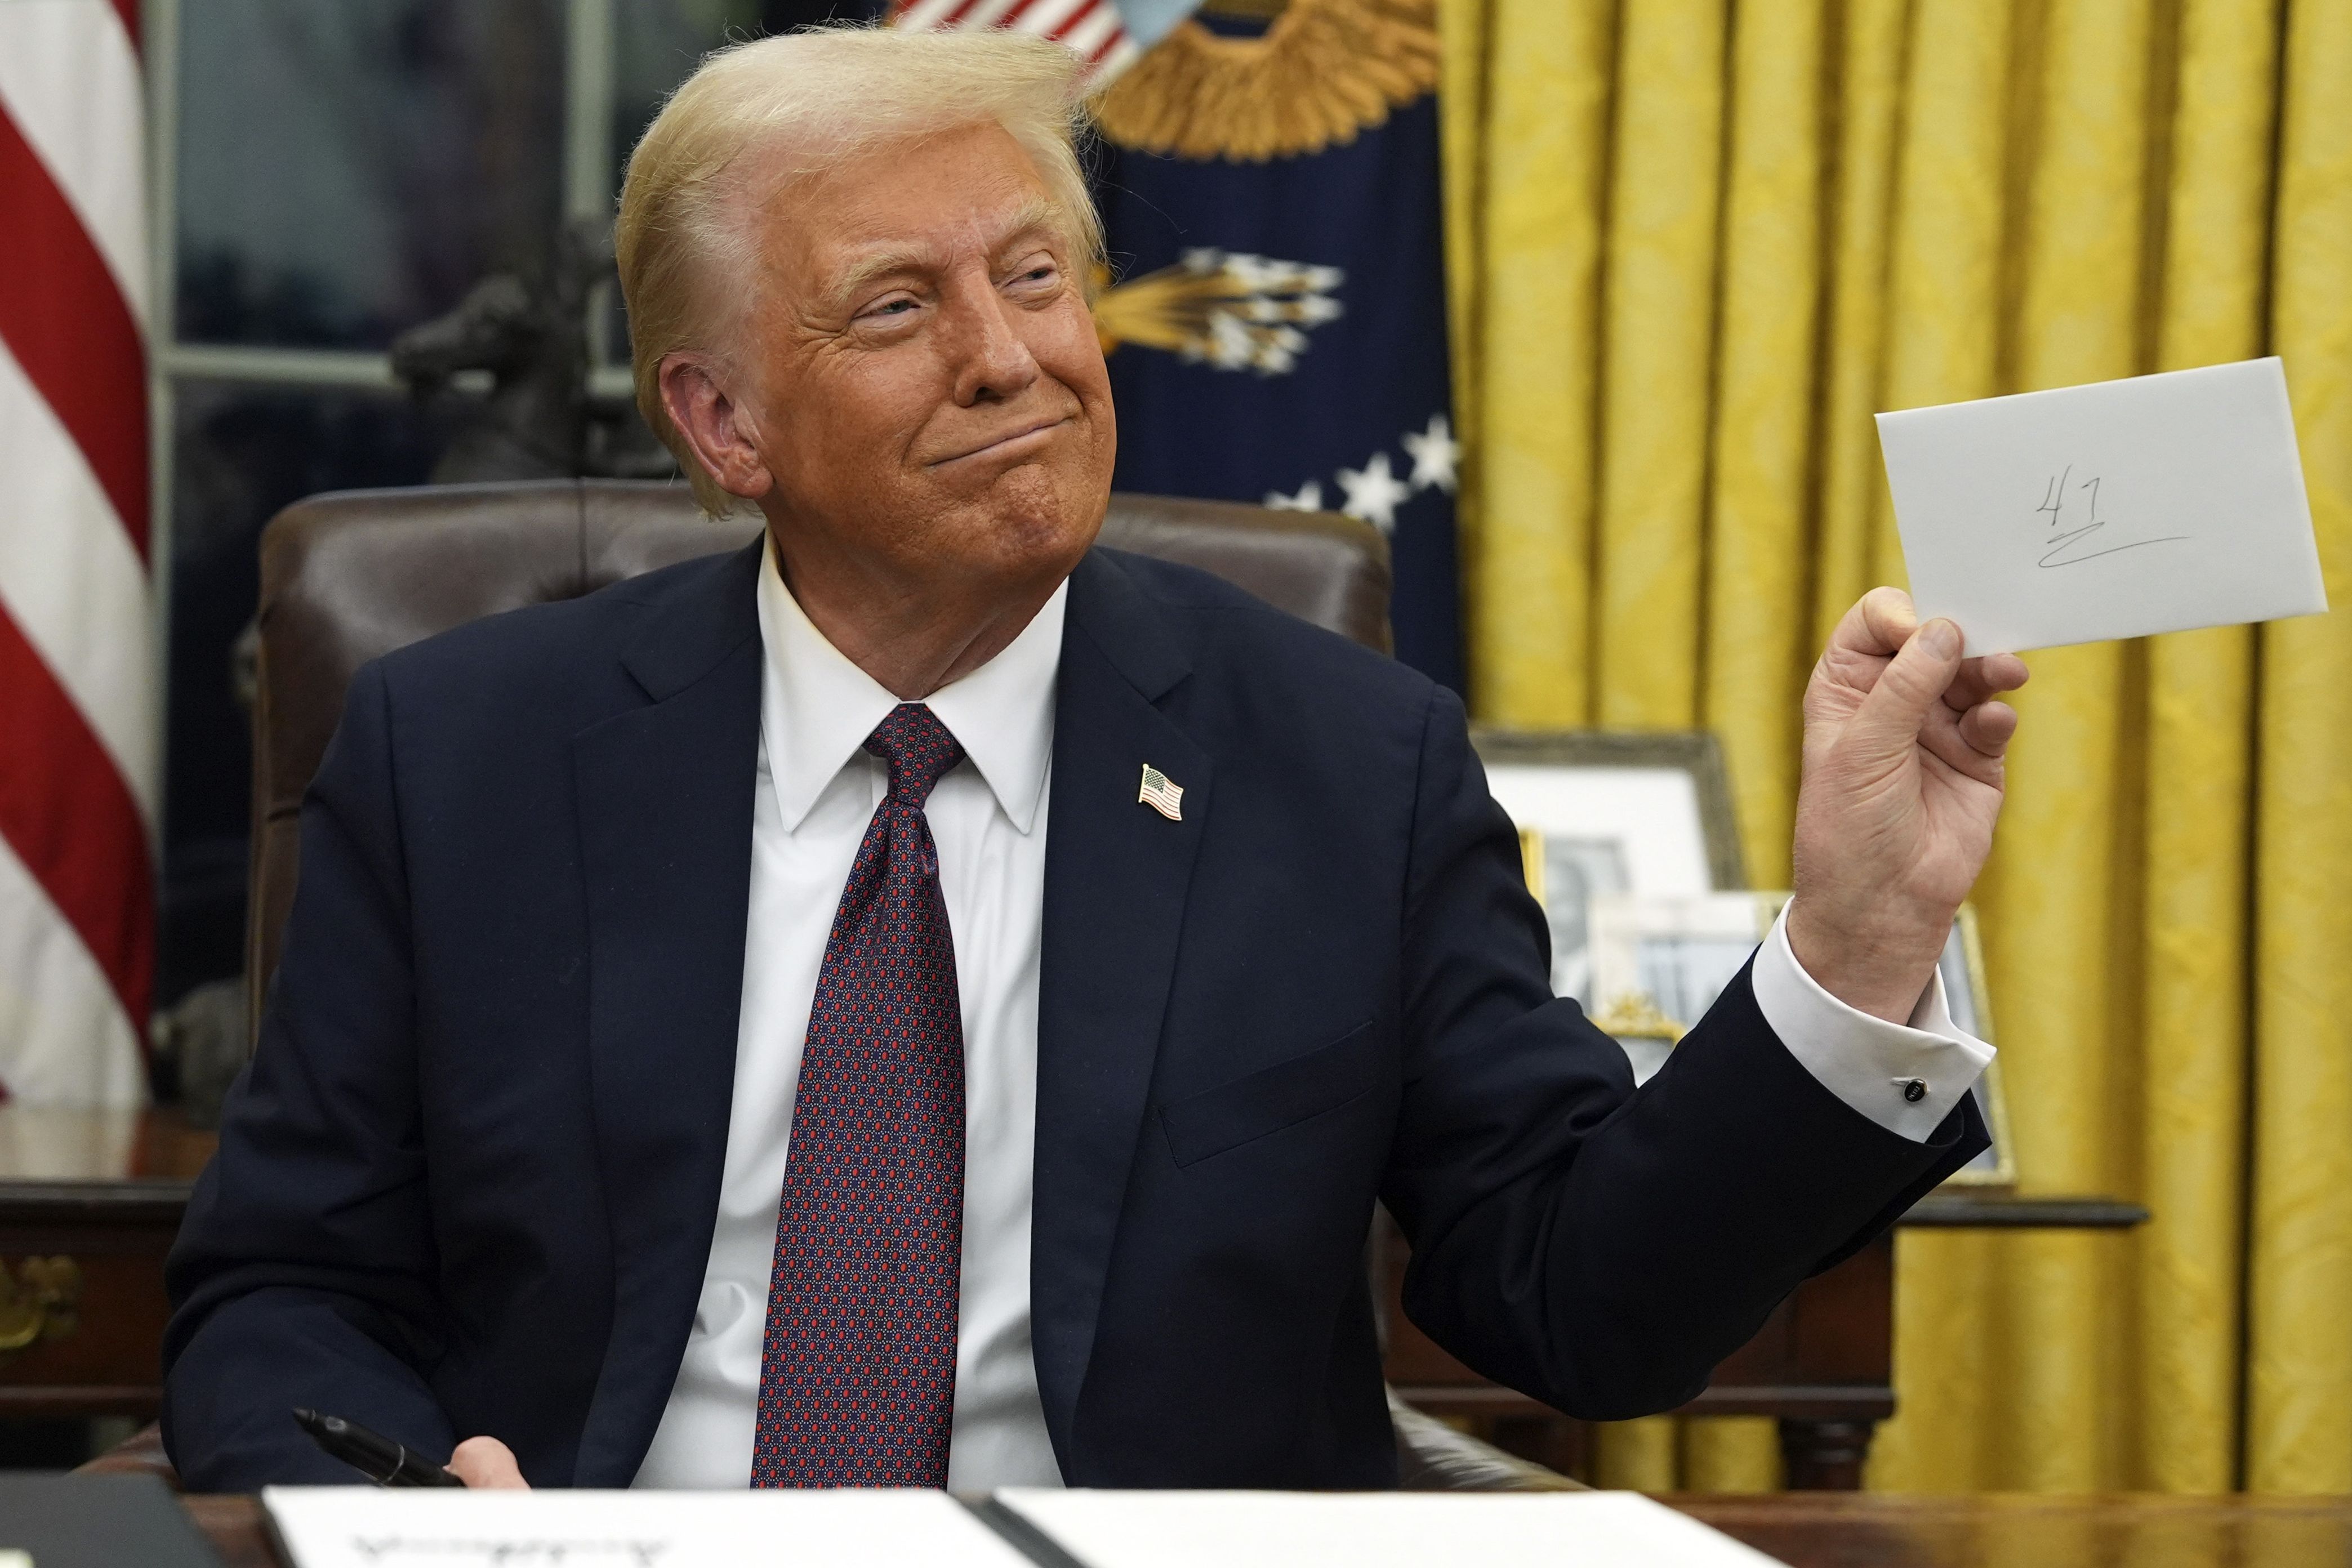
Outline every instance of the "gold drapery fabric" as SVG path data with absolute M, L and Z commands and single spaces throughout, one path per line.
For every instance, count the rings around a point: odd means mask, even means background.
M 2273 353 L 2284 355 L 2332 601 L 2345 605 L 2352 539 L 2352 0 L 1443 0 L 1446 218 L 1473 707 L 1486 721 L 1522 727 L 1712 727 L 1724 737 L 1753 879 L 1782 883 L 1797 774 L 1798 700 L 1820 638 L 1868 584 L 1904 580 L 1871 413 Z M 2156 1216 L 2133 1235 L 1907 1233 L 1898 1244 L 1895 1419 L 1880 1431 L 1870 1479 L 1879 1488 L 2352 1491 L 2352 605 L 2330 616 L 2034 655 L 2000 839 L 1978 896 L 2023 1189 L 2136 1198 Z M 1652 1488 L 1769 1486 L 1778 1462 L 1765 1423 L 1647 1421 L 1603 1430 L 1602 1478 Z

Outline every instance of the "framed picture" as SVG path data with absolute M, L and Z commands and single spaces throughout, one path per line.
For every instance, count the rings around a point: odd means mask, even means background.
M 1472 735 L 1495 796 L 1518 827 L 1528 887 L 1546 910 L 1552 942 L 1554 994 L 1590 1003 L 1589 908 L 1598 897 L 1675 898 L 1736 889 L 1743 884 L 1737 826 L 1719 743 L 1710 733 L 1524 732 L 1481 730 Z
M 1749 892 L 1653 899 L 1621 892 L 1595 899 L 1589 915 L 1593 1019 L 1623 1045 L 1640 1082 L 1657 1071 L 1686 1029 L 1703 1016 L 1769 931 L 1789 896 L 1786 892 Z M 1990 1043 L 1992 1039 L 1984 967 L 1974 910 L 1961 907 L 1938 962 L 1949 1011 L 1956 1026 Z M 1949 1185 L 2010 1186 L 2015 1184 L 2014 1156 L 1997 1059 L 1973 1088 L 1993 1145 L 1947 1181 Z

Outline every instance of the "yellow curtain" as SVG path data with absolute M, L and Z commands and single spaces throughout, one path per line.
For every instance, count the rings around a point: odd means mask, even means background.
M 2132 1197 L 2156 1216 L 2132 1235 L 1909 1233 L 1898 1244 L 1896 1417 L 1880 1432 L 1870 1477 L 1878 1488 L 2352 1491 L 2352 0 L 1443 0 L 1447 227 L 1473 704 L 1484 720 L 1515 726 L 1713 727 L 1725 739 L 1752 876 L 1785 879 L 1802 682 L 1827 627 L 1872 583 L 1904 581 L 1871 413 L 2273 353 L 2284 357 L 2336 616 L 2038 654 L 1999 844 L 1978 898 L 2024 1190 Z M 1778 1462 L 1764 1423 L 1646 1421 L 1603 1430 L 1603 1479 L 1649 1488 L 1770 1486 Z

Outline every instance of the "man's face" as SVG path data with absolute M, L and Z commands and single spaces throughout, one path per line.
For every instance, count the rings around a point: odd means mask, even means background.
M 1107 506 L 1117 437 L 1106 369 L 1072 251 L 1031 160 L 1011 135 L 991 121 L 891 144 L 782 187 L 751 216 L 760 269 L 734 359 L 734 378 L 772 488 L 760 499 L 788 563 L 819 558 L 881 593 L 1004 594 L 1059 582 L 1093 542 Z

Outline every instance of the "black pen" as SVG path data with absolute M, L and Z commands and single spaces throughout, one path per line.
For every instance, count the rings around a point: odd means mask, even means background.
M 306 1408 L 293 1409 L 293 1419 L 327 1454 L 352 1466 L 378 1484 L 386 1487 L 463 1487 L 465 1483 L 447 1469 L 407 1450 L 404 1446 L 353 1423 Z

